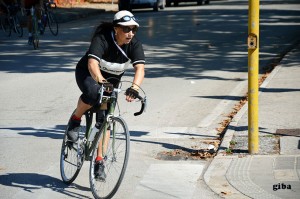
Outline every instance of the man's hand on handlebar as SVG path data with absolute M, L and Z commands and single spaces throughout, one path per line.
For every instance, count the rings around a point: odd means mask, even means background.
M 113 84 L 110 83 L 106 80 L 102 80 L 102 81 L 98 83 L 101 85 L 103 85 L 105 93 L 106 92 L 111 93 L 113 90 L 114 89 Z
M 139 93 L 138 90 L 134 89 L 136 88 L 131 87 L 127 89 L 125 93 L 126 97 L 126 99 L 128 102 L 132 102 L 133 101 L 137 98 L 139 97 Z

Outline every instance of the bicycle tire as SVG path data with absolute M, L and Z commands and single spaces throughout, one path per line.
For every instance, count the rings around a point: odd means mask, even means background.
M 33 36 L 33 46 L 36 51 L 39 47 L 39 38 L 35 33 Z
M 38 26 L 37 21 L 33 19 L 32 26 L 32 32 L 33 42 L 33 46 L 35 50 L 39 48 L 39 38 L 38 33 L 39 35 L 38 30 Z
M 22 37 L 23 35 L 23 28 L 22 27 L 18 16 L 14 16 L 14 21 L 13 19 L 14 23 L 14 27 L 16 34 L 17 32 L 18 37 Z
M 47 19 L 48 21 L 48 25 L 51 32 L 54 36 L 57 36 L 58 34 L 58 24 L 55 16 L 52 12 L 48 12 L 48 14 L 46 15 L 48 15 Z
M 64 183 L 69 185 L 70 184 L 76 179 L 81 169 L 84 162 L 84 158 L 85 156 L 84 151 L 84 147 L 80 147 L 81 153 L 80 157 L 78 157 L 78 142 L 74 143 L 68 141 L 67 134 L 67 130 L 72 116 L 71 116 L 65 131 L 61 149 L 60 162 L 60 169 L 61 177 Z M 85 132 L 87 121 L 87 117 L 82 117 L 85 118 L 81 123 L 81 132 Z M 72 115 L 73 115 L 75 111 L 74 111 Z
M 9 21 L 9 18 L 7 17 L 3 17 L 5 18 L 1 18 L 1 27 L 5 35 L 9 37 L 10 35 L 11 37 L 11 25 Z
M 126 124 L 124 120 L 120 117 L 112 117 L 112 127 L 110 131 L 115 131 L 115 139 L 110 136 L 109 142 L 106 155 L 104 157 L 105 172 L 107 176 L 105 181 L 96 181 L 94 173 L 95 161 L 94 161 L 97 155 L 97 150 L 98 146 L 94 149 L 92 157 L 92 161 L 90 162 L 90 166 L 89 177 L 91 190 L 95 199 L 108 199 L 113 197 L 117 191 L 124 177 L 125 172 L 127 167 L 129 157 L 130 143 L 130 138 L 128 129 Z M 113 140 L 115 140 L 114 149 L 115 149 L 115 154 L 113 151 L 112 146 Z M 97 143 L 99 143 L 101 135 L 99 137 Z M 104 131 L 103 129 L 102 135 Z

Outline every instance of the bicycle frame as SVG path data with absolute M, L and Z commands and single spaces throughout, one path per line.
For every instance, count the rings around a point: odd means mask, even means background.
M 110 102 L 110 106 L 107 114 L 104 121 L 99 130 L 96 134 L 93 140 L 94 141 L 89 142 L 87 141 L 90 135 L 92 128 L 93 114 L 96 112 L 92 110 L 95 107 L 93 107 L 85 113 L 88 122 L 85 134 L 84 142 L 85 146 L 85 160 L 89 160 L 90 159 L 90 155 L 96 147 L 97 143 L 97 141 L 101 135 L 103 129 L 108 129 L 108 124 L 110 127 L 110 133 L 112 136 L 113 153 L 115 153 L 114 150 L 115 138 L 115 134 L 113 126 L 111 126 L 111 118 L 114 117 L 114 113 L 117 102 L 117 98 L 118 94 L 121 90 L 115 88 L 112 93 L 111 96 L 103 96 L 104 90 L 103 84 L 99 92 L 100 96 L 100 102 L 97 104 L 106 103 Z M 143 113 L 146 108 L 146 97 L 144 98 L 138 95 L 138 99 L 141 100 L 142 105 L 141 106 L 141 110 L 138 112 L 134 113 L 134 116 L 137 116 Z M 105 149 L 104 150 L 105 144 L 105 139 L 104 139 L 102 141 L 102 152 L 104 153 Z M 109 132 L 105 131 L 103 133 L 103 139 L 108 135 L 105 134 Z M 100 111 L 100 106 L 99 108 L 98 106 L 96 111 Z M 102 154 L 104 158 L 104 154 Z
M 110 118 L 113 117 L 113 113 L 114 113 L 117 100 L 117 96 L 118 90 L 114 90 L 112 94 L 109 98 L 108 101 L 103 100 L 101 101 L 105 103 L 110 102 L 110 104 L 111 104 L 107 115 L 106 116 L 104 121 L 99 130 L 96 134 L 93 140 L 94 141 L 92 141 L 88 143 L 87 139 L 89 138 L 92 128 L 93 115 L 95 112 L 91 110 L 89 110 L 86 114 L 87 119 L 89 122 L 87 125 L 88 128 L 86 128 L 85 137 L 85 160 L 89 160 L 90 159 L 90 155 L 96 147 L 97 143 L 98 145 L 97 141 L 101 135 L 101 133 L 104 129 L 108 129 L 108 125 L 110 126 L 110 130 L 113 137 L 112 136 L 113 142 L 113 147 L 114 145 L 114 141 L 115 137 L 114 133 L 115 133 L 110 123 Z M 105 139 L 103 139 L 102 147 L 102 151 L 106 151 L 104 149 L 104 143 Z M 103 133 L 103 137 L 105 137 L 107 132 L 108 131 L 104 131 Z M 99 107 L 97 111 L 100 110 Z M 103 156 L 105 155 L 104 153 Z

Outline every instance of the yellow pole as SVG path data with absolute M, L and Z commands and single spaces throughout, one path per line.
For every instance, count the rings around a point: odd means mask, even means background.
M 259 150 L 259 144 L 258 109 L 258 91 L 259 87 L 258 83 L 259 63 L 259 0 L 249 0 L 248 23 L 248 81 L 248 138 L 248 150 L 250 154 L 257 154 Z

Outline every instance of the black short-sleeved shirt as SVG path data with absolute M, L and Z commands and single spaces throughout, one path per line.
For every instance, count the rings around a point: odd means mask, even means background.
M 128 66 L 132 64 L 133 66 L 139 63 L 145 63 L 145 58 L 143 48 L 141 42 L 134 36 L 129 44 L 126 44 L 120 47 L 118 47 L 114 38 L 114 32 L 111 28 L 107 30 L 103 30 L 99 33 L 94 36 L 90 45 L 89 49 L 86 53 L 81 59 L 78 63 L 77 67 L 81 67 L 88 68 L 88 58 L 93 58 L 99 61 L 99 65 L 101 72 L 118 76 L 123 74 L 125 70 Z

